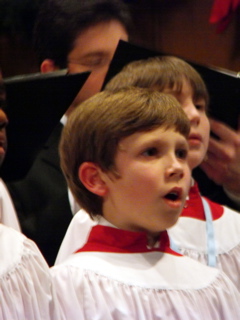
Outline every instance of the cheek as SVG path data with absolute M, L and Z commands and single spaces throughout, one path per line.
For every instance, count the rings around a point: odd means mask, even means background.
M 87 81 L 86 82 L 87 87 L 88 85 L 88 90 L 92 92 L 92 95 L 95 94 L 100 91 L 104 82 L 105 78 L 108 68 L 107 66 L 100 69 L 92 71 L 92 72 L 89 77 Z
M 151 190 L 155 190 L 158 186 L 161 180 L 162 174 L 162 170 L 161 172 L 154 170 L 151 168 L 142 168 L 142 167 L 135 171 L 136 167 L 132 172 L 128 172 L 127 177 L 126 184 L 126 188 L 138 190 L 143 196 L 146 192 L 147 193 L 151 192 Z
M 76 106 L 80 103 L 86 100 L 91 97 L 95 94 L 99 92 L 101 90 L 104 80 L 106 72 L 102 71 L 103 72 L 93 71 L 89 76 L 87 80 L 79 92 L 73 103 L 74 106 Z
M 207 150 L 209 142 L 210 134 L 210 124 L 208 118 L 206 118 L 204 122 L 204 131 L 203 129 L 204 135 L 203 137 L 204 141 L 204 145 Z
M 184 171 L 184 177 L 186 182 L 187 188 L 187 190 L 188 192 L 190 187 L 191 181 L 192 170 L 189 165 L 187 165 Z

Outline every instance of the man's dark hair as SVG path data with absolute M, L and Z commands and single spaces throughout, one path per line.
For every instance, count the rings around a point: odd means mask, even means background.
M 52 59 L 58 67 L 65 68 L 67 64 L 67 57 L 73 48 L 75 39 L 79 36 L 81 32 L 85 31 L 88 27 L 93 26 L 99 23 L 117 19 L 125 28 L 128 33 L 131 27 L 131 19 L 128 7 L 123 1 L 119 0 L 48 0 L 43 3 L 36 20 L 34 31 L 34 46 L 40 63 L 45 59 Z

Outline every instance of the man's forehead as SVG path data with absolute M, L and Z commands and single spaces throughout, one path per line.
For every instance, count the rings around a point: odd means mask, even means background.
M 70 54 L 77 50 L 81 51 L 81 55 L 85 55 L 91 52 L 106 52 L 113 49 L 115 50 L 119 40 L 121 39 L 127 41 L 128 39 L 128 34 L 124 26 L 119 21 L 115 20 L 110 21 L 102 22 L 95 25 L 91 26 L 79 33 L 75 39 L 74 48 Z

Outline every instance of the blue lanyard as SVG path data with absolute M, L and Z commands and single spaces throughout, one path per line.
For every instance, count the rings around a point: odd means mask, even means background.
M 217 266 L 215 238 L 214 235 L 214 229 L 212 215 L 210 207 L 207 201 L 202 197 L 201 197 L 204 209 L 206 221 L 207 242 L 208 252 L 208 265 L 212 267 L 216 267 Z
M 216 251 L 213 222 L 212 216 L 211 209 L 207 201 L 202 197 L 201 197 L 204 209 L 205 216 L 206 220 L 206 230 L 207 238 L 208 258 L 208 266 L 215 267 L 217 266 Z M 171 237 L 170 238 L 170 245 L 171 249 L 179 253 L 181 252 Z

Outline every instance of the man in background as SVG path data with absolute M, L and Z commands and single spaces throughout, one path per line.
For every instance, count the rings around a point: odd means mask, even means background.
M 35 37 L 35 47 L 39 57 L 41 72 L 45 73 L 65 68 L 71 73 L 91 71 L 91 74 L 75 99 L 39 154 L 28 174 L 23 180 L 9 183 L 8 187 L 15 205 L 23 233 L 36 242 L 47 261 L 49 265 L 53 265 L 58 250 L 69 223 L 73 215 L 79 209 L 69 192 L 59 164 L 58 145 L 62 128 L 69 114 L 75 106 L 101 90 L 104 79 L 118 43 L 120 39 L 127 41 L 131 23 L 128 7 L 120 0 L 49 0 L 43 4 L 36 21 L 34 39 Z

